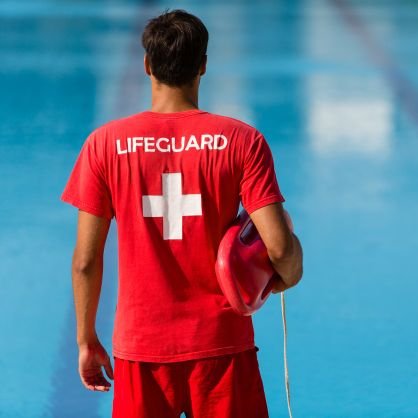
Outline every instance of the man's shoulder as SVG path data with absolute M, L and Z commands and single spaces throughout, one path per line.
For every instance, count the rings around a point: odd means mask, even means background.
M 221 123 L 225 126 L 230 126 L 235 128 L 239 128 L 240 130 L 247 131 L 251 133 L 257 133 L 258 131 L 255 127 L 248 123 L 240 119 L 230 116 L 215 113 L 209 112 L 208 113 L 208 117 L 210 117 Z
M 134 121 L 140 114 L 136 113 L 138 114 L 134 114 L 126 116 L 121 117 L 116 119 L 112 119 L 102 124 L 97 126 L 92 132 L 92 134 L 99 135 L 99 136 L 105 134 L 109 131 L 111 131 L 119 129 L 127 126 L 134 122 Z
M 121 117 L 116 119 L 112 119 L 97 126 L 92 130 L 88 136 L 86 141 L 96 145 L 100 147 L 105 147 L 116 137 L 123 134 L 127 128 L 133 124 L 138 116 L 139 113 Z

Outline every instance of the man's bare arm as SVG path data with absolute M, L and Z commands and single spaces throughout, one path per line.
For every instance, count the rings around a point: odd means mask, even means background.
M 100 296 L 102 281 L 104 248 L 110 224 L 110 220 L 92 215 L 80 209 L 78 219 L 77 240 L 72 262 L 72 278 L 77 324 L 77 341 L 79 349 L 79 372 L 82 382 L 88 390 L 109 391 L 111 385 L 103 375 L 102 368 L 103 366 L 108 377 L 113 380 L 113 370 L 110 358 L 105 349 L 101 344 L 96 333 L 95 324 L 97 310 Z
M 263 207 L 252 212 L 250 216 L 259 233 L 261 238 L 266 246 L 269 256 L 274 268 L 280 276 L 273 292 L 276 293 L 296 285 L 301 279 L 303 272 L 303 257 L 302 248 L 299 240 L 295 234 L 293 234 L 287 224 L 282 203 L 275 203 Z
M 101 291 L 103 267 L 103 256 L 104 248 L 110 224 L 110 220 L 92 215 L 86 212 L 80 210 L 78 218 L 77 239 L 72 261 L 72 280 L 77 323 L 77 344 L 87 344 L 98 341 L 95 328 L 95 320 Z

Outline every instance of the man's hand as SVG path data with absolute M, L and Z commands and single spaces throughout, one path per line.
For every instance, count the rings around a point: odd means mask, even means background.
M 107 381 L 102 372 L 102 366 L 104 367 L 108 378 L 113 379 L 113 371 L 110 358 L 99 340 L 92 343 L 84 343 L 79 345 L 79 372 L 82 382 L 87 389 L 95 391 L 108 391 L 111 386 L 110 382 Z
M 272 293 L 275 294 L 282 292 L 289 288 L 289 287 L 283 280 L 277 272 L 273 275 L 274 280 L 274 284 L 272 288 Z

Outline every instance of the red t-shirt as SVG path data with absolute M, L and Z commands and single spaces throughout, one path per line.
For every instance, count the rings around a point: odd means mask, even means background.
M 219 287 L 215 273 L 217 250 L 221 239 L 238 212 L 240 201 L 248 213 L 268 204 L 284 201 L 277 182 L 271 150 L 262 134 L 243 121 L 197 109 L 172 113 L 161 113 L 146 111 L 107 123 L 92 132 L 85 141 L 61 198 L 62 200 L 96 216 L 116 219 L 118 235 L 118 290 L 116 315 L 112 340 L 113 356 L 140 361 L 172 362 L 239 352 L 254 347 L 254 330 L 251 316 L 241 316 L 232 309 Z

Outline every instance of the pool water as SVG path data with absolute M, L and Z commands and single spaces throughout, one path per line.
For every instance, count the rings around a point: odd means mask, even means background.
M 273 151 L 279 183 L 304 249 L 304 277 L 300 284 L 287 292 L 288 352 L 293 417 L 418 417 L 418 328 L 416 322 L 418 315 L 418 53 L 418 2 L 358 1 L 339 0 L 202 2 L 186 0 L 178 4 L 164 1 L 4 1 L 0 3 L 0 142 L 1 236 L 0 368 L 3 374 L 0 395 L 0 417 L 17 418 L 109 417 L 113 392 L 95 394 L 83 388 L 78 375 L 70 264 L 75 238 L 76 210 L 58 200 L 81 146 L 90 131 L 106 121 L 147 109 L 150 101 L 150 85 L 143 71 L 139 36 L 147 20 L 167 8 L 179 6 L 201 17 L 210 32 L 207 73 L 202 80 L 199 104 L 202 109 L 242 119 L 262 130 Z M 287 416 L 283 371 L 283 346 L 279 295 L 273 295 L 254 317 L 259 360 L 271 418 Z M 105 271 L 96 328 L 103 344 L 110 352 L 117 281 L 116 235 L 113 223 L 106 248 Z

